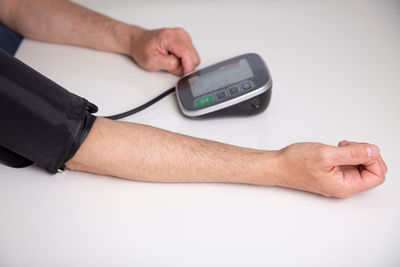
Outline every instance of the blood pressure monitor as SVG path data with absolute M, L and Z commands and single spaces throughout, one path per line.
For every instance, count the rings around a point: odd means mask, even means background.
M 262 59 L 258 54 L 251 53 L 238 56 L 207 67 L 184 76 L 180 79 L 175 87 L 169 89 L 153 99 L 138 107 L 122 113 L 104 117 L 115 120 L 123 118 L 141 111 L 152 105 L 175 91 L 180 108 L 183 114 L 191 118 L 206 117 L 210 117 L 224 115 L 250 115 L 259 113 L 266 109 L 270 101 L 272 88 L 272 81 L 267 67 Z
M 268 68 L 260 56 L 253 53 L 238 56 L 207 67 L 189 74 L 181 78 L 176 85 L 176 94 L 180 108 L 183 114 L 190 117 L 199 117 L 225 115 L 248 115 L 260 113 L 267 108 L 271 97 L 272 85 L 272 80 Z

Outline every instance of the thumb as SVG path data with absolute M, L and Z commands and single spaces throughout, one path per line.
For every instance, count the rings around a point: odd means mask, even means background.
M 370 144 L 366 144 L 350 143 L 343 146 L 335 147 L 331 147 L 330 156 L 330 163 L 334 165 L 357 165 L 361 164 L 366 163 L 379 156 L 379 149 L 377 146 Z

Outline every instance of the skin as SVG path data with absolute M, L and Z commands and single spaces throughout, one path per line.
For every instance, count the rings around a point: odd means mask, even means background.
M 27 38 L 48 42 L 66 44 L 86 47 L 94 49 L 124 54 L 131 57 L 142 68 L 149 71 L 156 71 L 163 70 L 179 76 L 192 71 L 200 63 L 200 59 L 188 33 L 183 28 L 167 28 L 152 30 L 147 30 L 137 26 L 126 24 L 90 10 L 68 1 L 56 0 L 0 0 L 0 22 Z
M 296 143 L 277 151 L 257 150 L 239 147 L 178 134 L 144 125 L 113 121 L 103 118 L 98 118 L 88 136 L 76 154 L 66 165 L 69 169 L 119 177 L 134 180 L 152 182 L 213 182 L 236 183 L 287 187 L 311 192 L 330 197 L 345 198 L 383 183 L 387 168 L 380 155 L 378 147 L 370 144 L 342 141 L 338 147 L 330 146 L 319 143 Z
M 379 148 L 372 144 L 342 141 L 336 147 L 318 143 L 297 143 L 275 151 L 249 149 L 182 135 L 144 125 L 114 121 L 103 118 L 97 118 L 88 136 L 72 159 L 65 164 L 70 169 L 134 180 L 152 182 L 213 182 L 236 183 L 287 187 L 319 194 L 329 197 L 346 198 L 384 183 L 387 168 L 380 154 Z M 169 28 L 149 30 L 120 22 L 67 1 L 55 0 L 0 0 L 0 21 L 25 37 L 43 41 L 81 46 L 128 55 L 142 68 L 151 71 L 166 71 L 178 76 L 193 71 L 201 61 L 188 33 L 181 28 Z

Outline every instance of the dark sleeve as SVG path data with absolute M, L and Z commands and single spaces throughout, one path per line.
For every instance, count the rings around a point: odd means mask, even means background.
M 90 114 L 97 111 L 97 107 L 83 98 L 71 93 L 51 80 L 45 77 L 20 61 L 0 49 L 0 162 L 12 167 L 23 167 L 34 163 L 53 173 L 64 167 L 65 162 L 72 158 L 86 137 L 92 126 L 96 117 Z

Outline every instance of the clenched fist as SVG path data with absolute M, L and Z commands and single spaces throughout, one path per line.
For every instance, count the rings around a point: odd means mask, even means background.
M 293 144 L 279 151 L 277 156 L 279 165 L 276 185 L 308 191 L 332 197 L 341 198 L 347 198 L 359 192 L 367 190 L 379 185 L 384 182 L 387 168 L 380 154 L 378 147 L 371 144 L 341 141 L 337 147 L 325 145 L 320 143 L 301 143 Z
M 199 65 L 200 59 L 198 54 L 192 43 L 190 35 L 183 28 L 167 28 L 152 30 L 147 30 L 140 28 L 136 28 L 135 32 L 132 36 L 131 43 L 131 56 L 139 66 L 148 71 L 156 71 L 163 70 L 178 76 L 191 72 Z

